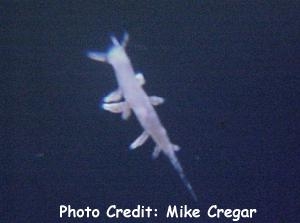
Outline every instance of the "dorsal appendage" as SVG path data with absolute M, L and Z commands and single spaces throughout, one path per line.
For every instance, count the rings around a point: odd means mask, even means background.
M 114 46 L 120 46 L 120 44 L 115 36 L 111 36 L 111 40 Z
M 123 36 L 123 38 L 121 42 L 121 45 L 120 43 L 115 36 L 111 36 L 111 39 L 114 46 L 122 46 L 124 48 L 126 47 L 129 40 L 129 35 L 126 31 Z
M 101 52 L 92 51 L 88 51 L 87 54 L 88 57 L 93 60 L 103 62 L 107 62 L 107 53 Z M 126 32 L 125 32 L 122 39 L 121 43 L 119 42 L 115 36 L 111 36 L 111 40 L 114 46 L 119 47 L 123 47 L 124 49 L 127 45 L 129 40 L 129 34 Z
M 124 49 L 127 45 L 129 41 L 129 34 L 126 32 L 125 31 L 122 42 L 121 44 Z

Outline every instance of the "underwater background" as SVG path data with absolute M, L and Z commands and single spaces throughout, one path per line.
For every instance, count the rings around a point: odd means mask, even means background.
M 204 212 L 214 203 L 221 208 L 256 208 L 259 212 L 249 222 L 297 222 L 297 207 L 299 188 L 299 27 L 299 1 L 30 1 L 23 1 L 2 1 L 1 6 L 2 35 L 1 40 L 2 62 L 1 66 L 2 112 L 5 130 L 2 135 L 4 152 L 1 156 L 1 201 L 1 222 L 73 222 L 74 219 L 59 218 L 59 204 L 69 204 L 75 208 L 97 208 L 103 211 L 112 204 L 125 208 L 133 208 L 140 204 L 158 209 L 159 218 L 143 219 L 112 219 L 121 222 L 176 222 L 176 219 L 166 219 L 164 215 L 169 204 L 182 205 L 201 209 L 201 217 L 193 220 L 199 222 L 231 222 L 230 218 L 209 219 Z M 142 72 L 146 80 L 145 89 L 148 94 L 164 97 L 167 101 L 156 109 L 173 143 L 177 144 L 182 148 L 177 155 L 200 201 L 194 202 L 167 159 L 162 155 L 156 160 L 150 159 L 155 144 L 150 140 L 135 151 L 129 151 L 128 147 L 133 140 L 141 134 L 142 129 L 134 116 L 124 122 L 119 114 L 112 114 L 100 109 L 102 98 L 118 86 L 111 66 L 90 60 L 85 56 L 88 50 L 106 51 L 111 44 L 110 35 L 114 35 L 120 40 L 126 30 L 130 36 L 127 51 L 137 72 Z M 106 222 L 110 220 L 103 216 L 98 219 L 82 219 L 77 222 Z

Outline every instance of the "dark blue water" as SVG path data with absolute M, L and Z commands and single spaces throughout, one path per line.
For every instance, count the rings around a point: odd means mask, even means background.
M 3 24 L 1 47 L 2 55 L 2 88 L 7 96 L 2 98 L 5 124 L 10 128 L 2 134 L 9 149 L 1 159 L 4 183 L 1 201 L 3 222 L 73 222 L 74 219 L 59 219 L 59 204 L 69 204 L 77 209 L 88 206 L 102 210 L 113 204 L 123 207 L 132 208 L 139 204 L 157 208 L 159 217 L 148 220 L 166 222 L 164 215 L 168 204 L 184 205 L 201 209 L 203 215 L 196 222 L 233 222 L 229 219 L 208 219 L 205 212 L 213 203 L 223 208 L 255 208 L 259 211 L 252 220 L 243 222 L 297 222 L 296 193 L 299 189 L 299 169 L 297 163 L 299 159 L 299 53 L 299 2 L 225 1 L 201 1 L 197 4 L 178 1 L 161 3 L 157 1 L 142 3 L 120 1 L 47 1 L 7 1 L 1 11 Z M 143 72 L 146 80 L 145 90 L 151 95 L 163 96 L 167 101 L 156 109 L 173 142 L 183 147 L 178 156 L 199 198 L 198 204 L 193 201 L 165 156 L 152 162 L 151 154 L 155 145 L 151 140 L 135 151 L 128 151 L 128 145 L 143 131 L 133 115 L 126 123 L 119 116 L 98 109 L 102 98 L 117 87 L 111 66 L 89 60 L 84 54 L 91 49 L 106 50 L 110 43 L 109 35 L 114 34 L 120 39 L 127 30 L 131 37 L 127 50 L 136 70 Z M 77 222 L 105 222 L 109 220 L 103 216 L 97 220 L 85 219 Z M 141 218 L 138 222 L 147 221 Z

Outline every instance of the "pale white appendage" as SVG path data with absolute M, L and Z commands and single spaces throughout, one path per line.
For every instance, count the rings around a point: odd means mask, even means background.
M 145 141 L 149 138 L 149 134 L 145 131 L 132 143 L 131 142 L 130 149 L 135 149 L 145 143 Z

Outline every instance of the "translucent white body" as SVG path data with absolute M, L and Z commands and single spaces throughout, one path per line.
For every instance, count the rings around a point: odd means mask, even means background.
M 108 51 L 107 53 L 89 52 L 88 57 L 94 60 L 110 63 L 114 70 L 118 84 L 118 89 L 117 89 L 104 98 L 104 102 L 102 107 L 106 110 L 116 113 L 122 113 L 123 120 L 129 118 L 131 111 L 135 114 L 144 131 L 130 146 L 132 150 L 143 144 L 150 136 L 156 144 L 153 154 L 153 158 L 155 158 L 162 152 L 166 155 L 180 176 L 183 182 L 194 199 L 197 200 L 196 194 L 193 190 L 191 185 L 187 179 L 177 158 L 175 152 L 179 150 L 178 146 L 171 143 L 166 131 L 161 122 L 153 106 L 159 105 L 164 102 L 163 98 L 156 96 L 148 96 L 142 87 L 145 82 L 143 75 L 139 73 L 135 74 L 130 60 L 125 51 L 125 47 L 128 40 L 128 36 L 126 33 L 121 45 L 115 37 L 111 37 L 113 45 Z

